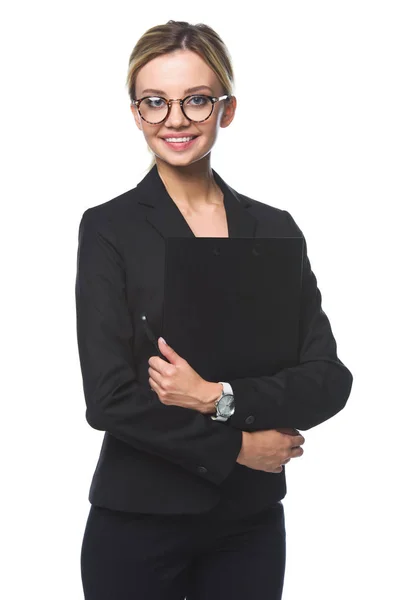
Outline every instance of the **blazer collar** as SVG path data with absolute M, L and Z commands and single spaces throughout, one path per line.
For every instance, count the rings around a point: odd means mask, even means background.
M 138 203 L 142 205 L 146 212 L 146 220 L 164 237 L 196 237 L 177 206 L 169 194 L 158 172 L 156 163 L 136 187 L 139 197 Z M 247 209 L 252 205 L 249 201 L 242 197 L 234 190 L 212 169 L 214 179 L 224 193 L 224 203 L 227 217 L 229 238 L 244 237 L 255 238 L 258 221 Z

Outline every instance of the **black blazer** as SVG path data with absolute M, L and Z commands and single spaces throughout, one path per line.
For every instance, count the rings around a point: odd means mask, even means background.
M 283 498 L 286 493 L 285 466 L 281 473 L 267 473 L 250 469 L 235 462 L 242 444 L 242 432 L 288 427 L 306 430 L 324 422 L 343 409 L 350 394 L 353 379 L 351 371 L 338 359 L 335 340 L 327 316 L 321 308 L 321 296 L 306 250 L 304 254 L 300 332 L 299 365 L 281 370 L 274 376 L 230 380 L 235 396 L 236 412 L 226 423 L 216 421 L 194 410 L 162 404 L 149 386 L 148 359 L 156 354 L 143 329 L 139 314 L 145 311 L 158 338 L 162 316 L 165 237 L 195 236 L 182 214 L 168 193 L 155 165 L 136 187 L 113 199 L 84 211 L 79 228 L 76 285 L 77 338 L 88 424 L 94 428 L 105 432 L 99 458 L 89 491 L 89 502 L 112 509 L 153 513 L 201 513 L 213 508 L 222 514 L 254 512 Z M 281 237 L 304 236 L 288 211 L 257 201 L 235 191 L 213 170 L 214 177 L 223 192 L 230 237 Z

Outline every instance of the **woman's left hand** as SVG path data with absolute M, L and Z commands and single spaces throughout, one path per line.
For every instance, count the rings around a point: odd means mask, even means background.
M 193 369 L 187 361 L 176 353 L 169 345 L 165 343 L 159 337 L 158 345 L 161 352 L 169 362 L 164 361 L 161 357 L 157 356 L 150 357 L 148 362 L 150 366 L 148 370 L 150 387 L 157 393 L 159 399 L 163 404 L 179 406 L 196 410 L 205 414 L 215 412 L 215 407 L 213 399 L 218 397 L 218 384 L 206 381 Z

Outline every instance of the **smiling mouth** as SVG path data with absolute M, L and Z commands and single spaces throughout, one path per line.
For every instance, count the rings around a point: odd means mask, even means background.
M 198 137 L 199 136 L 182 136 L 180 137 L 175 137 L 167 138 L 169 137 L 161 138 L 165 141 L 171 143 L 184 143 L 192 140 Z

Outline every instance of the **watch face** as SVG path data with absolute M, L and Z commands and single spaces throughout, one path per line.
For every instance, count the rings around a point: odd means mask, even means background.
M 218 404 L 218 409 L 222 416 L 231 416 L 233 407 L 234 407 L 234 396 L 230 394 L 225 394 L 220 400 Z

